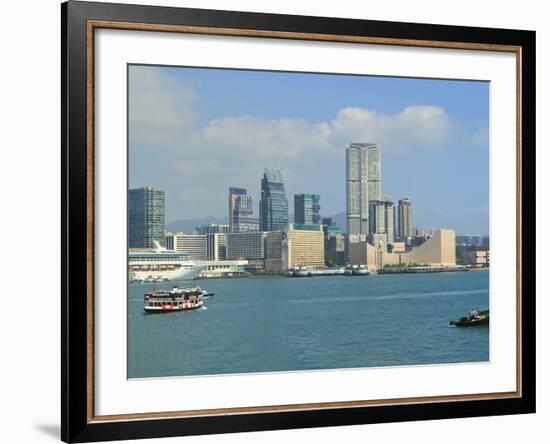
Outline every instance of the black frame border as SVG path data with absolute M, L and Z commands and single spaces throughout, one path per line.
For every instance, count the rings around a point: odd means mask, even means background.
M 535 82 L 535 31 L 529 31 L 317 17 L 120 4 L 71 1 L 61 4 L 61 138 L 62 142 L 61 169 L 62 204 L 61 343 L 61 439 L 66 442 L 84 442 L 301 428 L 530 413 L 534 413 L 536 405 L 535 384 L 536 373 L 535 272 L 535 114 L 536 107 Z M 522 397 L 488 400 L 455 401 L 265 413 L 252 413 L 181 418 L 89 422 L 87 415 L 87 374 L 87 226 L 87 24 L 87 20 L 98 20 L 259 30 L 436 41 L 521 46 L 521 141 L 521 228 L 522 247 L 521 252 L 521 373 Z

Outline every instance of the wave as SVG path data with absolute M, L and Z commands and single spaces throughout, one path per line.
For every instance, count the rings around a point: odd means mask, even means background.
M 456 296 L 471 295 L 487 293 L 489 289 L 478 289 L 476 290 L 464 290 L 440 291 L 416 293 L 399 293 L 384 295 L 371 296 L 368 294 L 354 296 L 332 297 L 322 297 L 302 299 L 290 299 L 289 302 L 296 304 L 309 304 L 324 303 L 347 302 L 376 300 L 414 299 L 445 296 Z

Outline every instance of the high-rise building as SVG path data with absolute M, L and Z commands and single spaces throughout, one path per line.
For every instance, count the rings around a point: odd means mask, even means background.
M 346 196 L 347 230 L 348 235 L 353 235 L 368 234 L 369 230 L 368 222 L 369 212 L 369 200 L 381 200 L 382 196 L 381 183 L 381 157 L 379 145 L 368 143 L 350 143 L 346 148 Z
M 368 144 L 367 149 L 367 160 L 368 174 L 367 178 L 368 182 L 368 200 L 382 200 L 382 184 L 381 161 L 381 154 L 379 145 L 375 144 Z
M 286 251 L 287 259 L 286 264 L 288 268 L 299 266 L 312 266 L 321 267 L 325 265 L 325 253 L 324 234 L 321 225 L 313 225 L 291 224 L 288 230 L 287 248 Z
M 320 225 L 320 196 L 316 194 L 294 194 L 294 222 L 300 224 L 313 224 Z
M 247 194 L 247 189 L 235 187 L 229 187 L 229 232 L 233 233 L 237 232 L 258 231 L 258 219 L 253 216 L 253 200 L 252 196 Z
M 166 237 L 166 244 L 168 248 L 175 251 L 187 253 L 192 260 L 206 260 L 208 255 L 207 248 L 207 235 L 189 234 L 179 232 L 174 234 L 168 234 Z
M 373 200 L 369 201 L 369 234 L 385 234 L 387 243 L 393 243 L 395 235 L 394 230 L 394 223 L 395 215 L 394 202 L 387 198 L 380 200 Z
M 271 231 L 284 230 L 288 228 L 288 201 L 286 196 L 284 184 L 281 172 L 278 170 L 265 169 L 261 182 L 260 219 L 260 231 Z
M 221 233 L 228 233 L 229 231 L 229 225 L 223 224 L 208 224 L 206 225 L 201 225 L 196 227 L 195 229 L 195 233 L 198 234 L 204 234 L 202 235 Z
M 401 241 L 409 242 L 413 235 L 412 207 L 412 203 L 410 199 L 406 197 L 404 197 L 398 201 L 398 235 Z
M 130 189 L 128 195 L 128 244 L 129 248 L 148 248 L 155 247 L 155 241 L 164 247 L 165 243 L 165 194 L 163 190 L 147 187 L 135 189 Z

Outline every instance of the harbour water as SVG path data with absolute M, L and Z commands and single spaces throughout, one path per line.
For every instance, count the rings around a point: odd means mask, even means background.
M 206 280 L 196 281 L 196 285 L 215 293 L 215 297 L 205 300 L 205 308 L 186 312 L 146 315 L 143 310 L 143 294 L 152 289 L 152 284 L 130 284 L 128 294 L 128 378 L 200 375 L 389 366 L 477 362 L 489 361 L 489 327 L 449 328 L 449 320 L 465 315 L 471 309 L 489 307 L 489 272 L 483 271 L 446 273 L 302 278 L 291 279 L 280 276 Z M 156 284 L 156 288 L 171 288 L 172 283 Z

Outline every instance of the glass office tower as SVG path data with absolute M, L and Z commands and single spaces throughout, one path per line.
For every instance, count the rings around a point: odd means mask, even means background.
M 319 225 L 321 220 L 320 213 L 320 196 L 316 194 L 294 194 L 294 222 L 298 224 L 308 224 Z
M 265 169 L 261 182 L 260 219 L 260 231 L 271 231 L 284 230 L 288 228 L 288 201 L 286 196 L 284 184 L 281 172 L 279 170 Z
M 150 248 L 155 247 L 155 240 L 164 247 L 165 243 L 165 194 L 163 190 L 156 189 L 149 187 L 134 189 L 130 189 L 128 196 L 128 242 L 129 248 Z
M 229 232 L 231 233 L 251 231 L 258 231 L 258 219 L 253 216 L 253 199 L 251 195 L 248 195 L 247 190 L 243 188 L 233 187 L 229 187 Z

